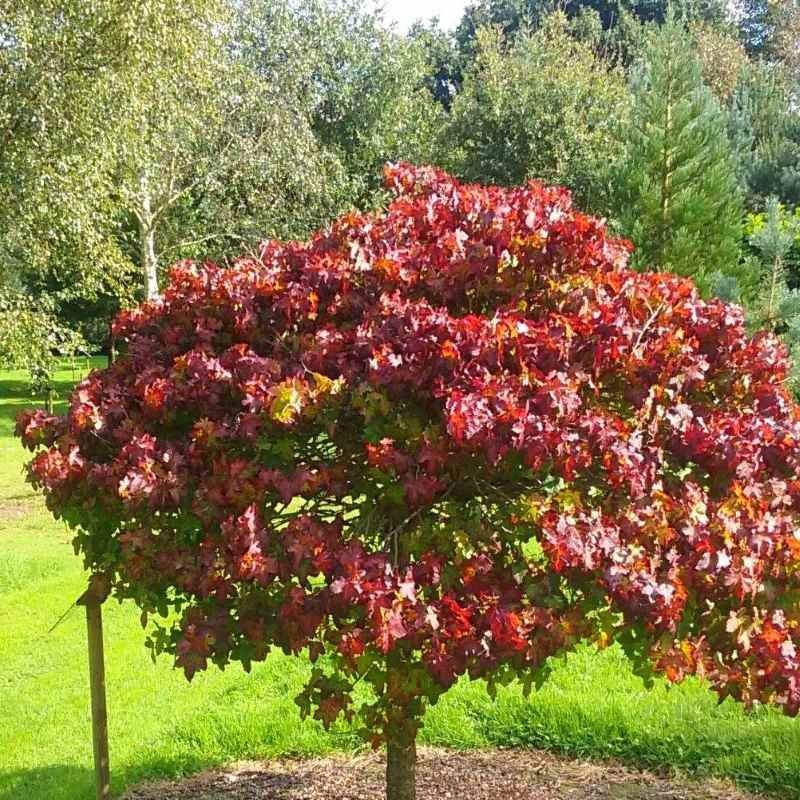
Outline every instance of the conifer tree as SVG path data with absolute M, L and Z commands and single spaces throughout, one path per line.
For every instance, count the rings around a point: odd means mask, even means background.
M 800 234 L 800 218 L 785 213 L 777 198 L 773 197 L 768 200 L 763 225 L 749 237 L 749 242 L 758 252 L 763 264 L 763 272 L 760 296 L 753 310 L 751 321 L 757 329 L 766 328 L 781 336 L 792 354 L 793 371 L 791 375 L 792 386 L 796 391 L 800 386 L 800 290 L 789 287 L 787 277 L 787 259 L 796 239 Z
M 633 108 L 620 130 L 626 156 L 613 168 L 611 210 L 623 234 L 636 244 L 635 258 L 638 268 L 664 269 L 695 277 L 702 284 L 707 284 L 707 277 L 713 272 L 735 273 L 741 234 L 742 204 L 731 147 L 726 134 L 724 113 L 702 79 L 700 66 L 692 51 L 691 41 L 681 26 L 670 18 L 662 27 L 649 30 L 645 60 L 634 69 L 632 78 Z
M 748 207 L 764 208 L 768 197 L 774 195 L 784 204 L 800 205 L 800 112 L 792 98 L 793 88 L 784 69 L 780 65 L 763 62 L 756 62 L 747 65 L 743 71 L 731 99 L 728 127 L 730 139 L 736 152 L 740 181 L 746 193 Z

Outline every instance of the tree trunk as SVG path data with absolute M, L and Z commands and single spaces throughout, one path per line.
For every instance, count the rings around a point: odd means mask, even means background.
M 387 745 L 386 785 L 386 800 L 416 800 L 416 746 L 415 737 L 401 731 L 390 730 Z
M 780 258 L 776 256 L 773 261 L 771 272 L 770 291 L 768 303 L 768 315 L 767 324 L 770 330 L 775 330 L 777 323 L 777 303 L 778 289 L 782 274 L 782 263 Z
M 155 253 L 155 230 L 151 227 L 145 227 L 143 224 L 141 232 L 141 263 L 144 274 L 145 286 L 145 296 L 148 301 L 159 297 L 159 291 L 157 269 L 157 261 Z
M 145 291 L 145 300 L 152 300 L 159 296 L 157 268 L 157 260 L 155 250 L 155 222 L 147 176 L 143 173 L 140 178 L 140 193 L 141 207 L 139 213 L 140 251 L 141 267 L 144 273 Z
M 664 127 L 663 161 L 662 163 L 660 209 L 659 254 L 658 262 L 660 268 L 666 268 L 665 257 L 671 224 L 670 217 L 671 186 L 673 175 L 673 170 L 671 149 L 672 145 L 673 125 L 672 65 L 672 59 L 668 63 L 668 75 Z

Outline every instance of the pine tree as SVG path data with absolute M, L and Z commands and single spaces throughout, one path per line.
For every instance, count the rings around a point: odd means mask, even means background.
M 768 200 L 763 226 L 749 237 L 749 242 L 758 252 L 763 264 L 761 291 L 751 314 L 751 322 L 755 328 L 772 330 L 783 338 L 792 355 L 794 367 L 792 375 L 793 388 L 800 389 L 800 290 L 788 288 L 787 259 L 796 239 L 800 234 L 800 218 L 785 213 L 777 198 L 773 197 Z
M 763 62 L 757 62 L 745 66 L 731 100 L 728 125 L 730 138 L 736 151 L 741 186 L 745 189 L 748 207 L 764 208 L 768 196 L 776 195 L 785 204 L 800 205 L 800 113 L 792 97 L 792 86 L 785 71 L 780 65 Z
M 620 130 L 626 156 L 611 170 L 611 211 L 621 231 L 636 244 L 635 264 L 640 268 L 665 269 L 692 276 L 707 287 L 711 273 L 736 274 L 743 210 L 732 151 L 726 133 L 725 116 L 710 90 L 703 84 L 699 62 L 692 52 L 691 40 L 681 26 L 670 18 L 663 27 L 648 30 L 644 62 L 633 70 L 632 87 L 634 97 L 632 113 Z

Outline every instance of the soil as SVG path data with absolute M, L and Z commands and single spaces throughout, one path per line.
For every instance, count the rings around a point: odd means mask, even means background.
M 700 782 L 677 776 L 638 771 L 612 763 L 600 763 L 570 759 L 538 751 L 504 750 L 458 752 L 421 747 L 417 769 L 417 800 L 600 800 L 755 800 L 760 796 L 736 789 L 730 782 L 714 780 Z M 128 791 L 122 800 L 383 800 L 384 757 L 381 753 L 298 760 L 280 760 L 265 762 L 243 762 L 175 782 L 162 781 L 143 784 Z

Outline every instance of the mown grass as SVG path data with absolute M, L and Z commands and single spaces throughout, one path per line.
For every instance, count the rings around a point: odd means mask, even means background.
M 731 702 L 721 703 L 695 680 L 674 688 L 659 684 L 647 690 L 619 651 L 613 648 L 599 654 L 583 648 L 559 663 L 546 686 L 526 700 L 517 686 L 502 690 L 493 702 L 480 684 L 461 683 L 427 715 L 422 741 L 457 748 L 496 746 L 543 747 L 583 756 L 614 757 L 642 766 L 663 767 L 730 777 L 747 787 L 767 790 L 786 797 L 800 797 L 800 726 L 770 710 L 748 715 Z M 72 554 L 69 531 L 52 519 L 21 477 L 25 454 L 11 435 L 14 414 L 29 402 L 22 373 L 0 372 L 0 800 L 78 800 L 92 797 L 91 750 L 84 626 L 81 611 L 74 607 L 54 630 L 49 630 L 86 586 L 79 560 Z M 108 703 L 114 792 L 146 777 L 175 776 L 234 759 L 316 754 L 359 746 L 346 730 L 327 735 L 315 722 L 301 722 L 293 700 L 307 673 L 307 663 L 276 654 L 248 675 L 237 668 L 199 675 L 190 686 L 165 658 L 153 664 L 143 646 L 143 637 L 135 608 L 109 603 L 105 610 Z M 59 391 L 64 396 L 76 373 L 68 367 L 59 373 Z

